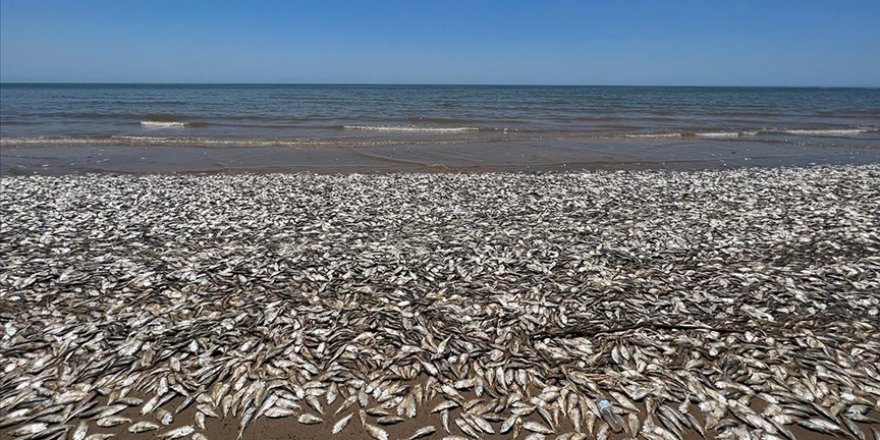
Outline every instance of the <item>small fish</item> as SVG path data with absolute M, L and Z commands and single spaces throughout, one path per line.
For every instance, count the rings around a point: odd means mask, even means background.
M 345 416 L 336 422 L 333 426 L 331 430 L 331 434 L 336 434 L 342 431 L 347 425 L 353 417 L 354 413 L 348 414 L 350 415 Z
M 436 427 L 428 425 L 417 430 L 414 434 L 407 438 L 406 440 L 414 440 L 429 436 L 436 432 Z
M 85 399 L 90 394 L 87 392 L 72 390 L 73 391 L 68 391 L 58 395 L 54 399 L 54 405 L 63 405 L 73 403 Z
M 318 399 L 313 396 L 306 396 L 306 401 L 314 410 L 323 415 L 323 409 L 321 404 L 318 400 Z
M 152 422 L 146 421 L 142 421 L 133 424 L 129 426 L 128 431 L 132 433 L 140 433 L 159 429 L 161 427 L 157 424 Z
M 154 412 L 156 420 L 160 422 L 162 425 L 166 426 L 170 425 L 173 421 L 173 414 L 169 411 L 163 408 L 159 408 Z
M 433 408 L 430 412 L 433 413 L 439 412 L 459 406 L 457 402 L 449 400 L 447 400 L 442 402 Z
M 503 421 L 499 430 L 499 434 L 505 434 L 511 430 L 516 422 L 520 417 L 513 415 Z
M 377 419 L 376 422 L 380 425 L 392 425 L 397 424 L 404 421 L 405 419 L 401 417 L 397 416 L 384 416 Z
M 336 399 L 338 395 L 338 385 L 335 383 L 333 383 L 328 390 L 326 396 L 326 401 L 327 405 L 332 405 L 333 403 Z
M 116 400 L 117 403 L 128 405 L 126 406 L 132 407 L 139 406 L 143 404 L 143 399 L 131 396 L 127 396 Z
M 377 440 L 388 440 L 388 433 L 382 429 L 377 426 L 365 423 L 363 425 L 367 431 L 370 436 Z
M 462 417 L 455 417 L 455 423 L 462 432 L 471 437 L 476 438 L 480 438 L 480 434 L 473 429 Z
M 133 421 L 129 418 L 117 416 L 109 416 L 111 417 L 106 417 L 98 419 L 95 424 L 100 427 L 112 427 L 117 426 L 121 424 L 127 423 L 131 423 Z
M 114 404 L 116 405 L 111 405 L 105 408 L 95 417 L 100 418 L 112 416 L 117 414 L 128 407 L 127 405 L 123 404 Z
M 30 423 L 19 428 L 11 432 L 12 436 L 19 437 L 29 435 L 37 434 L 47 430 L 49 426 L 45 423 Z
M 333 415 L 337 415 L 351 407 L 356 401 L 357 400 L 357 396 L 353 394 L 347 398 L 337 409 Z
M 80 421 L 72 435 L 72 440 L 83 440 L 86 438 L 88 431 L 88 424 L 84 421 Z
M 824 419 L 810 418 L 812 419 L 801 420 L 797 421 L 797 424 L 805 428 L 818 432 L 834 435 L 843 433 L 843 430 L 839 426 Z
M 494 430 L 491 424 L 480 416 L 477 416 L 470 419 L 479 427 L 479 428 L 488 434 L 493 435 L 495 434 Z
M 555 431 L 544 425 L 540 423 L 532 421 L 527 421 L 523 423 L 523 428 L 534 433 L 547 434 L 545 435 L 553 434 Z
M 206 429 L 206 416 L 203 412 L 197 411 L 195 417 L 194 416 L 195 422 L 198 428 L 203 430 Z
M 842 418 L 844 424 L 850 432 L 856 436 L 860 440 L 866 440 L 865 434 L 857 424 L 847 418 Z
M 190 425 L 186 425 L 181 427 L 170 430 L 156 436 L 161 439 L 175 439 L 190 435 L 194 433 L 195 429 Z
M 296 413 L 292 409 L 277 407 L 273 407 L 266 410 L 263 415 L 269 418 L 279 418 L 288 417 Z
M 322 418 L 310 413 L 303 413 L 298 417 L 297 421 L 302 424 L 309 425 L 324 423 Z
M 607 440 L 609 437 L 610 426 L 604 421 L 600 421 L 596 433 L 596 440 Z M 653 434 L 653 424 L 650 431 L 644 428 L 648 425 L 643 425 L 643 431 L 649 434 Z
M 204 404 L 201 404 L 196 407 L 198 411 L 203 413 L 207 416 L 215 418 L 219 418 L 219 416 L 214 410 L 214 409 L 209 406 Z

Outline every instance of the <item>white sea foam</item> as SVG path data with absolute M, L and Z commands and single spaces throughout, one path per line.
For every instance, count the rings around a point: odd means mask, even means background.
M 372 126 L 350 125 L 346 125 L 342 128 L 349 130 L 383 131 L 386 132 L 412 132 L 435 133 L 451 133 L 477 131 L 480 129 L 479 128 L 473 127 L 429 127 L 407 126 Z
M 703 138 L 718 139 L 733 138 L 749 136 L 754 136 L 759 133 L 756 131 L 722 131 L 720 132 L 698 132 L 693 134 L 697 137 Z
M 646 134 L 627 134 L 623 137 L 638 139 L 657 139 L 678 138 L 682 137 L 682 133 L 650 133 Z
M 781 132 L 789 134 L 798 135 L 827 136 L 852 136 L 873 131 L 872 129 L 866 128 L 848 128 L 846 129 L 797 129 L 781 130 Z
M 174 121 L 140 121 L 140 124 L 146 128 L 184 128 L 188 125 L 186 122 Z
M 14 147 L 19 146 L 169 146 L 192 147 L 347 147 L 401 145 L 417 143 L 428 144 L 444 144 L 457 142 L 453 140 L 444 141 L 435 139 L 420 142 L 409 140 L 378 139 L 374 140 L 360 139 L 341 139 L 281 138 L 216 138 L 194 137 L 138 136 L 123 136 L 105 137 L 34 137 L 16 138 L 0 137 L 0 146 Z
M 179 137 L 149 136 L 124 136 L 119 136 L 92 138 L 86 137 L 45 137 L 23 138 L 0 138 L 0 145 L 14 146 L 19 145 L 38 145 L 53 146 L 76 145 L 106 145 L 163 146 L 167 145 L 198 146 L 288 146 L 319 144 L 323 141 L 308 139 L 249 139 L 227 138 Z

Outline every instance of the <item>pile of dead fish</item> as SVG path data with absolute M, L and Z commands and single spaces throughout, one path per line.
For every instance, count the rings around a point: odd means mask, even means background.
M 106 438 L 99 428 L 117 427 L 167 438 L 203 438 L 211 418 L 234 420 L 237 430 L 228 437 L 248 438 L 248 428 L 262 417 L 296 424 L 326 424 L 328 434 L 357 429 L 384 440 L 395 423 L 429 414 L 437 419 L 409 437 L 482 437 L 493 433 L 529 439 L 625 436 L 675 440 L 690 434 L 718 438 L 794 438 L 793 430 L 810 430 L 841 438 L 870 439 L 880 404 L 880 166 L 690 172 L 592 172 L 551 174 L 252 175 L 11 177 L 0 180 L 0 429 L 9 438 Z M 598 408 L 602 398 L 613 404 L 610 414 Z

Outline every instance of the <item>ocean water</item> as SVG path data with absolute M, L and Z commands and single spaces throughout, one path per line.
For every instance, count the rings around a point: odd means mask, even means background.
M 862 150 L 880 147 L 880 89 L 641 87 L 280 85 L 147 85 L 1 84 L 0 89 L 0 147 L 4 147 L 4 157 L 12 157 L 10 150 L 27 153 L 27 148 L 95 147 L 144 149 L 150 147 L 217 149 L 280 148 L 357 148 L 468 145 L 455 151 L 503 151 L 506 145 L 590 150 L 611 144 L 613 150 L 625 150 L 631 159 L 634 152 L 672 143 L 693 150 L 745 145 L 754 150 L 760 146 L 824 149 L 844 148 Z

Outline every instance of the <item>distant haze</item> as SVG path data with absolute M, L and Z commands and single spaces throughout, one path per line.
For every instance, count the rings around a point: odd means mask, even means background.
M 741 0 L 731 1 L 402 1 L 116 1 L 0 0 L 0 82 L 119 82 L 529 84 L 880 86 L 880 1 Z

